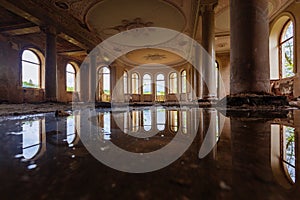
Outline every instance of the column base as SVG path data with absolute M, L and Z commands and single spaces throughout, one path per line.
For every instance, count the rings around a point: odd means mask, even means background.
M 249 109 L 257 107 L 279 107 L 288 106 L 289 104 L 288 100 L 286 96 L 275 96 L 267 94 L 253 94 L 249 93 L 251 94 L 245 94 L 229 95 L 220 100 L 217 105 L 219 107 L 226 107 L 245 108 L 249 108 Z

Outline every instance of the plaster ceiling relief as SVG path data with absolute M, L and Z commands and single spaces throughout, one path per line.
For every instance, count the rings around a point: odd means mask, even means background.
M 215 40 L 215 50 L 217 53 L 222 52 L 230 51 L 230 36 L 223 36 L 219 37 L 216 37 Z
M 144 48 L 146 49 L 141 49 L 132 51 L 123 56 L 123 60 L 135 64 L 139 65 L 144 64 L 151 64 L 155 63 L 167 65 L 176 64 L 184 61 L 182 57 L 172 52 L 161 49 L 149 48 Z
M 97 3 L 88 10 L 85 21 L 90 30 L 98 34 L 101 39 L 105 39 L 113 35 L 125 30 L 129 30 L 133 28 L 140 27 L 160 27 L 167 28 L 181 32 L 185 29 L 186 25 L 186 21 L 185 17 L 181 11 L 173 5 L 161 0 L 104 0 Z

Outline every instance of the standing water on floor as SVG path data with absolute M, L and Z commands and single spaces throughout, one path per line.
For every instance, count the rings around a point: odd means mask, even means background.
M 60 199 L 64 198 L 85 199 L 209 199 L 300 199 L 299 186 L 299 158 L 300 150 L 299 146 L 300 110 L 283 111 L 280 115 L 268 116 L 243 117 L 235 114 L 231 115 L 214 109 L 206 109 L 190 107 L 163 107 L 157 106 L 114 111 L 107 109 L 99 109 L 94 112 L 74 111 L 70 117 L 57 117 L 52 113 L 33 115 L 0 117 L 0 185 L 1 199 Z

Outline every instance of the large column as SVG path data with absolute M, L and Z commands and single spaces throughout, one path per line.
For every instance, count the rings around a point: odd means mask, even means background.
M 202 54 L 202 80 L 204 81 L 202 84 L 202 98 L 205 99 L 216 99 L 217 95 L 216 79 L 215 58 L 215 47 L 214 49 L 215 41 L 215 16 L 214 9 L 217 4 L 217 0 L 211 0 L 213 1 L 208 1 L 208 3 L 202 2 L 203 4 L 201 8 L 202 20 L 202 44 L 203 48 L 207 51 L 207 55 L 206 53 Z
M 97 53 L 94 49 L 94 51 L 90 53 L 90 57 L 89 74 L 89 102 L 95 102 L 96 92 L 97 83 L 96 79 L 97 73 L 96 69 L 97 61 Z
M 46 39 L 45 60 L 45 96 L 47 101 L 57 101 L 57 60 L 56 39 L 56 31 L 54 27 L 47 27 L 46 29 L 45 27 Z
M 262 93 L 269 92 L 270 83 L 269 81 L 270 77 L 269 60 L 269 49 L 268 42 L 269 40 L 268 0 L 230 0 L 230 28 L 231 52 L 230 57 L 231 63 L 230 90 L 230 94 L 249 93 Z
M 81 65 L 80 70 L 80 101 L 87 103 L 86 102 L 90 99 L 88 98 L 89 92 L 88 94 L 89 86 L 89 63 L 85 62 Z

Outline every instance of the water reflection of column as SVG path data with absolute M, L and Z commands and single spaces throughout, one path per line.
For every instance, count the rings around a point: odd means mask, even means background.
M 204 138 L 201 149 L 207 149 L 204 151 L 208 153 L 207 157 L 209 158 L 207 159 L 216 159 L 216 152 L 217 148 L 216 144 L 217 138 L 216 122 L 217 116 L 217 111 L 213 109 L 207 109 L 203 111 L 203 130 Z
M 272 172 L 270 164 L 270 131 L 271 133 L 270 123 L 262 120 L 258 120 L 245 118 L 243 119 L 231 119 L 231 128 L 232 150 L 233 179 L 233 199 L 245 199 L 245 197 L 251 197 L 251 199 L 276 199 L 271 197 L 272 193 L 271 191 L 267 191 L 267 188 L 270 184 L 272 180 Z
M 299 195 L 300 191 L 300 181 L 299 183 L 300 177 L 300 157 L 299 159 L 300 151 L 300 117 L 300 112 L 299 110 L 295 110 L 294 112 L 294 116 L 295 132 L 295 150 L 296 148 L 295 157 L 296 162 L 295 160 L 296 181 L 296 185 L 298 193 Z

